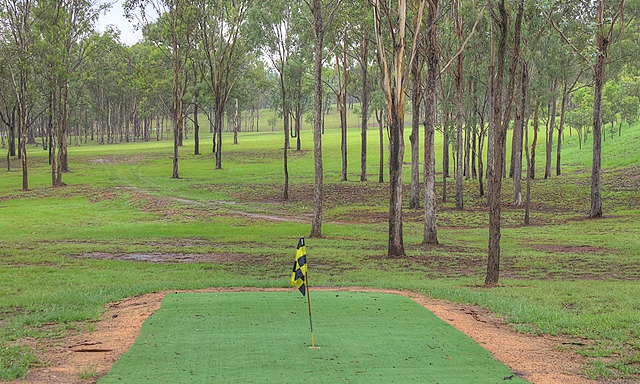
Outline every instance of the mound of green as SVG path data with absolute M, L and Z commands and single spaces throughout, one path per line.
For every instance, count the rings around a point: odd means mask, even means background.
M 509 377 L 511 383 L 524 381 L 514 376 L 508 367 L 499 362 L 472 340 L 408 298 L 383 293 L 311 292 L 316 349 L 309 348 L 310 340 L 307 302 L 297 291 L 288 293 L 259 292 L 223 293 L 179 293 L 167 295 L 158 311 L 146 321 L 137 340 L 99 383 L 277 383 L 332 383 L 339 382 L 362 383 L 498 383 Z

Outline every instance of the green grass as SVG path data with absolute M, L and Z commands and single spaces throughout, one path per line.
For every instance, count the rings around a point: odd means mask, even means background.
M 223 170 L 217 170 L 209 150 L 210 134 L 203 134 L 200 156 L 195 156 L 190 138 L 180 150 L 180 179 L 171 179 L 171 141 L 98 145 L 94 143 L 69 148 L 70 172 L 62 176 L 67 187 L 52 188 L 45 150 L 29 147 L 29 191 L 22 191 L 17 159 L 12 159 L 12 172 L 6 172 L 6 156 L 0 158 L 0 377 L 21 377 L 29 365 L 36 364 L 23 342 L 27 337 L 45 339 L 85 330 L 99 317 L 106 303 L 134 295 L 166 290 L 240 286 L 285 288 L 298 236 L 309 234 L 313 191 L 313 159 L 311 133 L 307 128 L 302 132 L 303 152 L 289 151 L 290 200 L 282 201 L 282 132 L 240 133 L 240 145 L 232 145 L 230 133 L 224 135 Z M 639 156 L 640 125 L 622 128 L 622 137 L 608 138 L 603 146 L 603 202 L 605 218 L 588 221 L 591 147 L 589 141 L 579 150 L 575 135 L 566 135 L 563 147 L 563 176 L 543 180 L 544 148 L 538 145 L 537 177 L 532 184 L 532 226 L 522 226 L 524 209 L 504 204 L 500 288 L 482 289 L 486 262 L 488 214 L 475 180 L 465 180 L 465 211 L 456 210 L 453 203 L 438 201 L 439 247 L 421 247 L 423 210 L 405 210 L 405 243 L 408 258 L 386 259 L 388 195 L 387 184 L 377 184 L 377 129 L 369 130 L 368 182 L 359 183 L 359 129 L 349 130 L 349 182 L 340 182 L 340 131 L 328 128 L 324 136 L 325 202 L 324 238 L 307 240 L 313 283 L 319 285 L 404 289 L 455 302 L 480 305 L 507 319 L 517 331 L 561 335 L 589 341 L 577 350 L 588 358 L 584 373 L 590 377 L 640 379 L 640 313 L 638 280 L 640 275 L 640 184 Z M 503 199 L 509 203 L 512 194 L 510 180 L 504 180 Z M 437 171 L 441 172 L 441 135 L 437 135 Z M 441 177 L 438 173 L 437 196 L 442 196 Z M 453 196 L 454 182 L 448 181 L 449 196 Z M 409 182 L 409 167 L 405 166 L 404 181 Z M 161 256 L 163 262 L 142 262 Z M 19 361 L 25 369 L 15 370 L 15 361 Z M 179 262 L 182 255 L 194 262 Z
M 161 308 L 145 322 L 136 341 L 99 383 L 138 382 L 172 383 L 183 382 L 240 382 L 244 383 L 295 382 L 323 383 L 344 381 L 353 383 L 380 382 L 497 383 L 510 376 L 514 382 L 526 382 L 514 376 L 511 370 L 466 336 L 408 298 L 390 294 L 341 292 L 313 292 L 315 349 L 311 348 L 306 300 L 293 290 L 289 293 L 178 293 L 165 296 Z

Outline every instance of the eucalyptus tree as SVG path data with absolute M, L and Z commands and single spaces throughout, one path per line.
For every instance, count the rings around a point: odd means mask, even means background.
M 291 138 L 296 138 L 296 150 L 301 151 L 301 134 L 303 115 L 312 109 L 313 105 L 313 85 L 309 73 L 311 58 L 309 54 L 310 50 L 302 49 L 294 55 L 291 60 L 287 77 L 290 89 L 288 93 L 291 99 L 291 111 L 294 125 L 291 131 Z
M 425 88 L 424 149 L 423 183 L 424 185 L 424 218 L 423 245 L 433 245 L 438 244 L 437 233 L 436 208 L 435 173 L 435 135 L 436 113 L 436 96 L 437 80 L 439 76 L 439 70 L 438 66 L 440 54 L 438 49 L 436 24 L 438 11 L 438 0 L 431 0 L 426 4 L 428 5 L 426 21 L 427 30 L 425 36 L 426 40 L 424 44 L 425 50 L 425 58 L 427 69 Z
M 423 52 L 426 50 L 421 46 L 424 45 L 423 31 L 421 35 L 416 57 L 410 70 L 411 72 L 412 83 L 410 96 L 411 100 L 411 132 L 409 137 L 411 153 L 411 170 L 409 204 L 409 209 L 418 209 L 420 206 L 420 193 L 419 170 L 420 166 L 419 151 L 420 147 L 419 138 L 422 100 L 424 96 L 424 88 L 422 80 L 426 58 Z
M 9 43 L 10 37 L 6 35 L 10 33 L 10 29 L 2 25 L 0 28 L 0 38 L 4 45 L 4 49 L 0 50 L 0 124 L 1 148 L 7 148 L 7 161 L 8 171 L 10 168 L 11 157 L 16 157 L 16 125 L 17 103 L 16 93 L 13 86 L 11 72 L 12 64 L 14 67 L 16 58 Z M 4 17 L 0 20 L 7 20 Z
M 464 54 L 461 49 L 457 56 L 455 73 L 457 106 L 456 111 L 456 171 L 455 175 L 456 181 L 456 196 L 455 200 L 457 209 L 463 209 L 464 205 L 463 192 L 463 134 L 464 112 L 464 101 L 463 97 L 464 91 L 464 80 L 463 76 Z M 463 44 L 464 34 L 464 18 L 461 0 L 458 0 L 455 9 L 455 23 L 456 37 L 461 48 Z
M 28 190 L 28 158 L 26 149 L 29 112 L 31 108 L 30 85 L 30 77 L 33 71 L 32 65 L 34 37 L 33 33 L 34 5 L 31 0 L 2 0 L 0 11 L 2 15 L 2 25 L 5 32 L 4 38 L 7 43 L 11 57 L 5 64 L 9 68 L 10 84 L 15 96 L 15 109 L 17 113 L 17 119 L 14 118 L 13 110 L 11 116 L 2 116 L 5 123 L 15 135 L 15 128 L 17 124 L 19 139 L 19 147 L 18 151 L 20 155 L 22 168 L 22 190 Z M 11 142 L 9 152 L 13 148 Z
M 10 158 L 16 155 L 16 144 L 15 140 L 16 136 L 16 123 L 17 101 L 11 85 L 9 81 L 10 77 L 8 73 L 4 73 L 4 70 L 9 69 L 4 64 L 0 66 L 0 120 L 2 120 L 2 129 L 0 130 L 0 134 L 2 137 L 2 148 L 7 148 L 7 157 L 8 167 L 10 171 Z
M 121 51 L 123 60 L 131 72 L 131 85 L 140 96 L 142 112 L 149 120 L 154 117 L 156 125 L 156 141 L 163 140 L 164 120 L 165 116 L 173 116 L 173 81 L 173 70 L 170 60 L 161 49 L 149 39 L 145 37 L 142 41 Z M 146 36 L 149 28 L 145 28 L 142 36 Z M 150 139 L 150 130 L 147 130 L 147 136 L 145 140 Z
M 592 163 L 590 207 L 589 217 L 597 218 L 602 216 L 601 179 L 602 118 L 602 92 L 605 80 L 605 70 L 609 48 L 619 34 L 623 26 L 624 16 L 625 0 L 617 0 L 607 5 L 605 0 L 598 0 L 590 2 L 581 2 L 577 5 L 554 0 L 537 0 L 540 7 L 552 26 L 560 35 L 566 44 L 591 68 L 594 85 L 593 110 L 593 158 Z M 616 33 L 616 26 L 619 22 L 620 27 Z
M 378 123 L 379 148 L 378 152 L 379 156 L 378 173 L 378 183 L 384 183 L 385 166 L 384 155 L 385 142 L 384 138 L 385 129 L 387 128 L 388 120 L 385 115 L 386 107 L 383 93 L 379 89 L 373 91 L 371 95 L 371 107 Z
M 360 83 L 354 87 L 360 92 L 359 97 L 361 104 L 360 111 L 360 130 L 361 140 L 360 163 L 360 181 L 367 181 L 367 138 L 368 124 L 371 113 L 370 109 L 373 89 L 375 89 L 374 78 L 371 74 L 370 64 L 373 58 L 372 56 L 373 52 L 372 46 L 373 42 L 373 21 L 369 6 L 369 0 L 360 0 L 351 4 L 349 18 L 351 21 L 351 33 L 353 36 L 353 59 L 357 62 L 358 67 L 354 69 L 354 77 L 360 79 Z
M 359 11 L 359 4 L 356 2 L 348 2 L 343 4 L 341 12 L 337 15 L 333 21 L 333 27 L 329 30 L 332 49 L 335 56 L 333 62 L 335 69 L 335 84 L 332 88 L 336 96 L 336 104 L 340 122 L 341 138 L 341 181 L 347 181 L 347 164 L 348 160 L 347 153 L 347 103 L 349 78 L 352 71 L 353 44 L 351 31 L 353 27 L 352 16 Z
M 199 47 L 204 53 L 204 60 L 206 72 L 205 81 L 209 87 L 213 98 L 214 120 L 214 130 L 216 169 L 222 169 L 222 135 L 224 111 L 230 94 L 243 67 L 245 56 L 252 48 L 247 36 L 248 30 L 246 21 L 254 1 L 250 0 L 241 0 L 233 2 L 217 0 L 197 0 L 196 5 L 198 16 Z
M 310 237 L 322 237 L 322 219 L 323 185 L 322 141 L 323 123 L 322 119 L 323 115 L 323 91 L 322 72 L 324 57 L 323 47 L 325 34 L 343 0 L 303 0 L 312 16 L 307 19 L 313 31 L 315 39 L 314 44 L 314 114 L 313 127 L 314 149 L 314 211 L 312 221 L 312 227 Z
M 249 70 L 247 74 L 250 84 L 249 101 L 248 101 L 250 130 L 253 131 L 254 127 L 259 132 L 259 124 L 261 109 L 266 105 L 267 99 L 267 95 L 271 87 L 268 77 L 269 76 L 268 69 L 265 62 L 261 60 L 255 60 Z
M 283 158 L 284 176 L 283 199 L 288 201 L 289 191 L 288 150 L 290 146 L 290 118 L 293 100 L 289 94 L 290 82 L 287 76 L 293 72 L 291 66 L 292 56 L 297 55 L 301 48 L 300 33 L 295 28 L 296 19 L 300 19 L 299 8 L 296 4 L 286 1 L 263 2 L 252 10 L 252 25 L 256 27 L 253 36 L 269 60 L 272 67 L 277 71 L 279 80 L 280 99 L 283 118 L 283 127 L 284 141 Z
M 37 49 L 42 56 L 41 69 L 48 80 L 50 98 L 49 111 L 51 122 L 51 138 L 55 137 L 56 148 L 51 151 L 52 185 L 63 185 L 62 174 L 69 171 L 68 160 L 68 131 L 70 119 L 70 88 L 70 82 L 74 76 L 80 76 L 81 66 L 85 60 L 90 60 L 96 52 L 96 45 L 94 40 L 88 38 L 94 31 L 94 27 L 100 13 L 110 5 L 103 3 L 99 3 L 92 0 L 71 0 L 64 2 L 52 0 L 40 0 L 38 4 L 38 11 L 41 16 L 35 26 L 42 39 Z
M 487 265 L 487 272 L 484 285 L 497 285 L 499 278 L 500 247 L 501 229 L 501 191 L 507 130 L 511 116 L 512 103 L 515 84 L 517 66 L 520 54 L 520 38 L 521 28 L 524 11 L 524 0 L 519 0 L 514 27 L 511 60 L 508 71 L 509 79 L 507 86 L 505 87 L 506 93 L 503 100 L 503 78 L 506 59 L 507 39 L 509 24 L 508 12 L 505 5 L 505 0 L 500 0 L 497 4 L 491 3 L 490 8 L 498 34 L 497 59 L 496 75 L 493 94 L 494 99 L 493 112 L 494 126 L 496 130 L 494 137 L 494 147 L 493 168 L 489 176 L 491 180 L 491 193 L 489 203 L 489 241 Z M 504 101 L 505 110 L 501 109 Z
M 82 89 L 86 90 L 86 95 L 90 102 L 86 109 L 92 112 L 92 118 L 98 134 L 98 142 L 102 144 L 118 143 L 122 140 L 128 141 L 135 140 L 128 128 L 129 107 L 133 107 L 132 115 L 137 107 L 136 96 L 134 96 L 132 69 L 122 58 L 125 54 L 126 49 L 112 33 L 107 32 L 100 36 L 95 35 L 91 37 L 97 47 L 97 53 L 92 61 L 84 65 L 83 70 L 86 74 L 82 80 Z
M 134 19 L 137 14 L 144 25 L 146 36 L 170 62 L 172 73 L 172 96 L 171 111 L 172 115 L 174 144 L 173 148 L 172 171 L 172 178 L 179 178 L 179 157 L 178 149 L 182 144 L 184 129 L 184 96 L 187 88 L 189 55 L 195 44 L 196 16 L 197 11 L 191 2 L 184 0 L 126 0 L 124 6 L 129 18 Z M 146 12 L 150 7 L 158 18 L 154 21 L 150 21 L 150 15 Z
M 381 73 L 381 85 L 385 98 L 389 122 L 390 155 L 389 159 L 390 181 L 388 257 L 401 257 L 405 255 L 403 236 L 402 209 L 402 168 L 404 153 L 404 122 L 406 93 L 409 83 L 408 79 L 409 73 L 415 59 L 418 45 L 418 38 L 426 0 L 420 0 L 412 10 L 412 20 L 407 26 L 408 8 L 406 0 L 399 0 L 396 8 L 392 8 L 389 4 L 375 0 L 374 5 L 374 21 L 378 52 L 378 61 Z M 408 48 L 407 32 L 408 28 L 413 31 L 412 45 Z M 391 47 L 387 46 L 383 33 L 387 34 L 391 43 Z

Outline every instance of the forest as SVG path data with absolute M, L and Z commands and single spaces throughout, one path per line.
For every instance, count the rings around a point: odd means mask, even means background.
M 405 151 L 404 128 L 410 129 L 411 177 L 409 207 L 421 206 L 420 190 L 424 190 L 425 223 L 423 244 L 437 244 L 434 138 L 436 130 L 444 135 L 443 167 L 445 178 L 454 175 L 456 208 L 464 209 L 462 178 L 477 178 L 480 196 L 486 195 L 491 215 L 487 284 L 498 283 L 501 191 L 503 176 L 514 177 L 513 203 L 528 204 L 528 194 L 523 199 L 521 171 L 525 159 L 526 180 L 536 177 L 535 158 L 539 141 L 545 153 L 544 179 L 561 173 L 562 139 L 566 129 L 575 130 L 581 143 L 593 137 L 593 153 L 590 218 L 601 217 L 601 142 L 637 120 L 640 94 L 637 65 L 638 31 L 635 2 L 562 2 L 546 1 L 452 2 L 422 1 L 390 3 L 327 1 L 278 2 L 132 1 L 124 2 L 125 15 L 144 32 L 144 39 L 130 47 L 119 42 L 117 30 L 96 33 L 96 21 L 110 4 L 83 1 L 59 2 L 4 1 L 2 75 L 2 145 L 7 148 L 7 168 L 11 170 L 11 158 L 17 156 L 23 172 L 22 190 L 29 189 L 27 143 L 48 151 L 53 186 L 63 184 L 63 174 L 69 171 L 68 146 L 94 141 L 103 145 L 174 138 L 172 178 L 179 178 L 178 150 L 192 124 L 195 154 L 200 154 L 200 114 L 205 114 L 213 140 L 205 145 L 215 154 L 216 169 L 222 168 L 222 131 L 234 130 L 234 144 L 240 131 L 257 131 L 265 108 L 277 112 L 267 123 L 283 132 L 286 150 L 294 138 L 300 150 L 302 121 L 312 121 L 315 162 L 314 218 L 310 236 L 322 237 L 322 146 L 323 116 L 334 104 L 340 113 L 343 180 L 347 180 L 347 110 L 357 103 L 362 133 L 360 181 L 367 180 L 366 132 L 376 119 L 380 130 L 380 153 L 388 147 L 389 183 L 389 257 L 405 255 L 402 232 L 402 165 Z M 285 149 L 283 197 L 287 200 L 289 183 Z M 511 156 L 506 153 L 506 136 L 512 130 Z M 423 187 L 419 180 L 421 164 L 424 170 Z
M 0 0 L 0 143 L 7 156 L 1 156 L 7 172 L 0 177 L 4 195 L 0 202 L 15 200 L 19 189 L 27 199 L 43 187 L 42 179 L 53 190 L 84 188 L 86 168 L 101 164 L 109 177 L 163 194 L 179 190 L 202 202 L 226 202 L 228 198 L 255 202 L 247 214 L 251 220 L 268 220 L 272 213 L 261 204 L 274 199 L 288 205 L 286 216 L 299 210 L 310 223 L 305 235 L 318 241 L 336 241 L 335 220 L 345 222 L 339 208 L 356 212 L 355 222 L 367 222 L 367 208 L 385 219 L 376 221 L 377 231 L 384 227 L 384 251 L 376 237 L 375 255 L 389 261 L 403 261 L 416 256 L 418 249 L 430 253 L 451 245 L 450 234 L 441 232 L 466 222 L 474 228 L 480 220 L 489 233 L 473 234 L 473 242 L 482 242 L 483 287 L 502 288 L 501 268 L 514 268 L 514 261 L 501 259 L 501 238 L 506 227 L 556 225 L 552 211 L 567 209 L 593 227 L 628 208 L 633 216 L 637 197 L 624 195 L 620 203 L 610 172 L 619 176 L 622 191 L 637 181 L 637 148 L 629 144 L 636 138 L 640 118 L 640 1 L 487 0 L 487 1 L 399 0 L 399 2 L 320 0 L 258 2 L 257 0 L 124 0 L 123 7 L 129 21 L 142 31 L 143 39 L 127 46 L 114 26 L 99 31 L 98 20 L 112 4 L 87 0 Z M 151 176 L 120 170 L 120 162 L 150 165 Z M 637 345 L 621 347 L 632 359 L 621 363 L 637 375 Z M 626 374 L 618 365 L 590 376 Z M 264 173 L 239 169 L 242 164 L 261 163 Z M 173 181 L 183 186 L 163 192 L 153 187 Z M 537 183 L 554 180 L 557 190 Z M 384 285 L 373 278 L 362 285 Z M 94 180 L 96 189 L 111 182 Z M 215 186 L 221 183 L 230 190 L 224 193 Z

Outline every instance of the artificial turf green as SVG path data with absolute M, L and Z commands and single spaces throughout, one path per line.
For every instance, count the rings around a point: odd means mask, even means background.
M 472 340 L 412 300 L 398 295 L 378 293 L 311 291 L 316 350 L 311 348 L 307 302 L 297 291 L 284 292 L 174 293 L 165 297 L 159 310 L 145 322 L 136 341 L 99 383 L 300 383 L 333 383 L 338 382 L 361 383 L 503 383 L 506 378 L 511 383 L 525 382 Z

